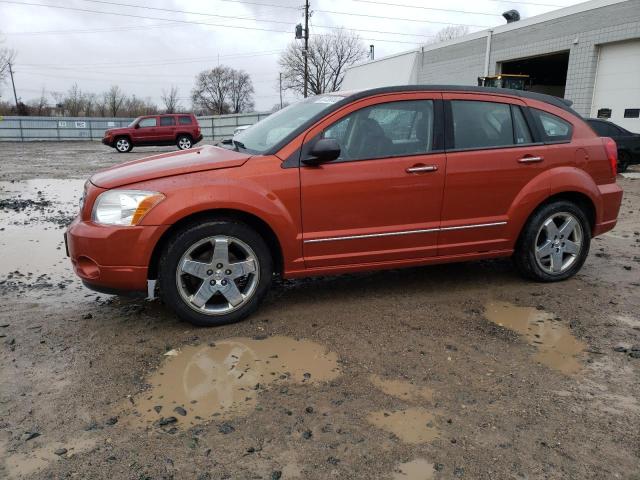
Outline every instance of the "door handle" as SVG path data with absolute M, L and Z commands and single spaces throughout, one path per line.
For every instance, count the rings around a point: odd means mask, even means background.
M 537 163 L 541 162 L 545 159 L 544 158 L 540 156 L 524 156 L 517 161 L 520 163 Z
M 414 166 L 407 168 L 406 171 L 408 173 L 418 173 L 433 172 L 438 170 L 438 169 L 437 165 L 414 165 Z

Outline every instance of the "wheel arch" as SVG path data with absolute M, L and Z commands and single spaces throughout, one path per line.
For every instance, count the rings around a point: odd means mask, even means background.
M 156 279 L 158 274 L 158 263 L 163 250 L 168 241 L 179 231 L 188 225 L 209 220 L 233 220 L 240 221 L 248 225 L 257 231 L 265 241 L 272 255 L 274 266 L 274 271 L 280 274 L 283 270 L 284 261 L 281 244 L 276 234 L 269 224 L 259 217 L 251 213 L 239 210 L 231 209 L 211 209 L 193 213 L 182 218 L 165 231 L 155 245 L 150 258 L 148 266 L 147 279 Z
M 176 133 L 175 137 L 175 141 L 177 142 L 181 136 L 186 136 L 190 138 L 193 142 L 194 137 L 191 133 L 182 131 L 184 132 L 180 132 Z

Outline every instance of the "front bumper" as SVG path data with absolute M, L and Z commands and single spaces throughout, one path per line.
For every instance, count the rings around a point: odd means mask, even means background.
M 138 226 L 132 227 L 102 226 L 76 218 L 69 227 L 65 235 L 67 250 L 75 272 L 86 285 L 99 291 L 116 291 L 121 292 L 146 291 L 148 267 L 155 247 L 162 235 L 170 226 Z
M 113 139 L 110 137 L 103 137 L 102 141 L 101 139 L 102 144 L 106 145 L 111 147 L 113 142 Z

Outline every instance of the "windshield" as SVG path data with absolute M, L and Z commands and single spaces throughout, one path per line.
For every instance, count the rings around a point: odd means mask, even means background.
M 134 119 L 128 126 L 130 128 L 134 127 L 136 123 L 140 120 L 141 117 L 138 117 Z
M 273 114 L 234 136 L 234 144 L 253 153 L 259 154 L 264 153 L 284 139 L 290 133 L 317 114 L 327 109 L 333 104 L 345 98 L 334 94 L 332 95 L 321 95 L 309 98 L 291 105 Z

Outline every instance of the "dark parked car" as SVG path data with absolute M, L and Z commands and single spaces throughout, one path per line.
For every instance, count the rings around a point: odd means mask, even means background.
M 130 152 L 134 146 L 177 145 L 179 149 L 184 150 L 190 148 L 202 139 L 201 129 L 194 114 L 164 114 L 158 115 L 141 116 L 135 119 L 126 127 L 106 130 L 101 143 L 116 149 L 120 153 Z
M 624 172 L 629 165 L 640 164 L 640 134 L 633 133 L 611 122 L 600 119 L 587 119 L 587 122 L 600 137 L 609 137 L 614 139 L 618 148 L 618 172 Z

